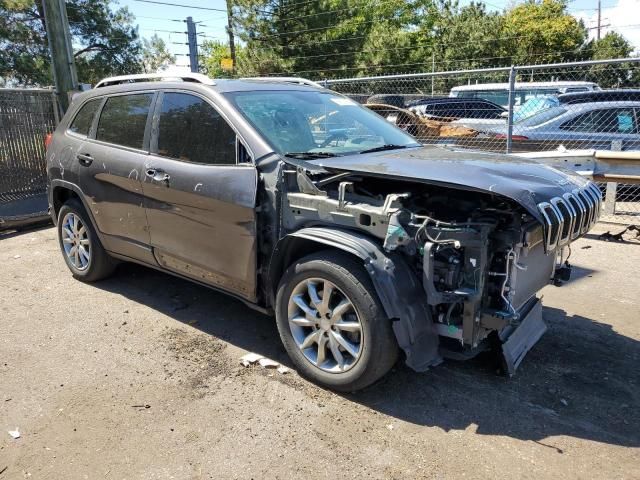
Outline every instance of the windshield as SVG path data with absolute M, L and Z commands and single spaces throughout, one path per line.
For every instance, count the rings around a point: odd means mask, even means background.
M 362 152 L 368 150 L 402 148 L 419 145 L 414 138 L 405 133 L 375 113 L 346 98 L 329 92 L 317 91 L 266 91 L 234 92 L 225 94 L 246 119 L 250 122 L 278 153 L 286 155 L 316 154 L 326 156 L 343 155 Z
M 544 96 L 540 97 L 529 98 L 518 110 L 514 112 L 513 119 L 514 122 L 518 122 L 530 117 L 540 112 L 559 105 L 559 100 L 554 96 Z
M 543 110 L 537 112 L 526 118 L 520 120 L 517 124 L 521 126 L 536 126 L 540 125 L 557 117 L 567 112 L 565 108 L 558 106 L 554 107 L 550 107 Z

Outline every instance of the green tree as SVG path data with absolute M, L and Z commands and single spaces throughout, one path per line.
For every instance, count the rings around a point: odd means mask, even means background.
M 304 0 L 236 0 L 234 9 L 235 29 L 246 48 L 246 58 L 251 60 L 252 65 L 266 64 L 273 67 L 270 73 L 295 74 L 312 77 L 335 77 L 341 75 L 355 75 L 362 71 L 378 70 L 381 65 L 388 65 L 399 58 L 391 52 L 400 52 L 409 47 L 407 31 L 416 25 L 419 15 L 433 0 L 386 0 L 382 2 L 371 2 L 364 0 Z
M 640 84 L 640 71 L 638 64 L 626 63 L 614 65 L 596 65 L 591 67 L 588 72 L 588 79 L 597 83 L 603 88 L 611 88 L 632 87 L 637 88 Z M 631 57 L 634 49 L 630 42 L 617 32 L 609 32 L 599 40 L 594 40 L 588 47 L 592 59 L 597 60 Z
M 141 48 L 136 27 L 132 26 L 133 18 L 126 8 L 110 8 L 116 3 L 109 0 L 67 0 L 66 5 L 79 81 L 83 83 L 95 83 L 100 79 L 110 75 L 136 73 L 141 72 L 140 52 Z M 0 77 L 25 85 L 49 85 L 53 83 L 51 70 L 42 0 L 0 0 Z
M 599 40 L 593 41 L 589 47 L 591 51 L 591 58 L 595 60 L 619 58 L 624 58 L 632 56 L 634 49 L 630 42 L 617 32 L 609 32 Z
M 426 71 L 458 70 L 539 63 L 559 62 L 608 56 L 628 55 L 630 51 L 623 37 L 603 39 L 597 46 L 587 43 L 587 30 L 582 22 L 568 12 L 567 0 L 529 0 L 507 8 L 503 12 L 489 11 L 482 2 L 476 1 L 461 6 L 457 0 L 233 0 L 233 29 L 239 39 L 240 47 L 236 67 L 238 75 L 262 75 L 275 74 L 298 75 L 315 79 Z M 219 68 L 220 59 L 229 55 L 227 45 L 212 42 L 206 50 L 205 63 L 215 76 L 226 75 Z M 457 75 L 455 79 L 439 77 L 433 82 L 435 91 L 447 91 L 450 84 L 467 81 Z M 470 81 L 506 81 L 505 74 L 489 74 L 470 77 Z M 528 73 L 540 80 L 557 77 L 559 71 Z M 363 89 L 390 88 L 378 82 L 360 84 Z M 404 85 L 396 84 L 393 91 L 401 91 Z M 414 88 L 406 84 L 407 91 Z
M 442 2 L 438 12 L 432 15 L 432 25 L 426 25 L 429 29 L 424 37 L 424 42 L 433 44 L 431 50 L 437 70 L 452 70 L 498 66 L 504 64 L 504 44 L 502 39 L 504 26 L 504 15 L 497 12 L 488 12 L 484 4 L 473 2 L 462 7 L 456 3 Z
M 168 51 L 165 41 L 155 34 L 149 39 L 143 39 L 142 56 L 142 65 L 145 73 L 155 73 L 164 70 L 170 65 L 175 63 L 175 56 Z
M 231 55 L 229 45 L 219 41 L 206 40 L 199 48 L 201 58 L 200 62 L 203 73 L 213 78 L 224 78 L 230 76 L 230 71 L 224 70 L 221 66 L 222 59 L 229 58 Z M 236 57 L 241 56 L 242 49 L 237 46 L 236 49 Z
M 587 38 L 587 30 L 582 22 L 567 11 L 568 0 L 529 0 L 508 10 L 504 17 L 504 28 L 502 29 L 505 51 L 511 51 L 511 63 L 516 64 L 549 63 L 581 59 L 584 55 L 584 49 Z

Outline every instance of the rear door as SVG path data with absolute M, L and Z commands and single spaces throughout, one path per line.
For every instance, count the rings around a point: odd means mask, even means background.
M 79 180 L 80 186 L 89 201 L 97 229 L 104 234 L 105 248 L 127 256 L 147 261 L 152 258 L 148 245 L 149 237 L 142 193 L 141 177 L 143 173 L 143 167 L 148 156 L 150 113 L 156 93 L 152 91 L 139 92 L 113 95 L 104 98 L 100 109 L 93 124 L 91 133 L 78 149 L 76 155 L 79 166 Z
M 151 154 L 146 163 L 143 181 L 143 188 L 151 242 L 156 259 L 163 267 L 194 279 L 232 292 L 250 300 L 255 300 L 256 240 L 255 208 L 257 177 L 256 167 L 250 162 L 237 162 L 238 150 L 243 149 L 234 130 L 211 102 L 195 93 L 186 91 L 164 91 L 158 99 L 153 122 Z

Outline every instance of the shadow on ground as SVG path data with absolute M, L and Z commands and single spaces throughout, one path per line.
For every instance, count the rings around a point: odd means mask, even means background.
M 640 393 L 638 367 L 640 356 L 640 342 L 617 333 L 610 326 L 582 316 L 567 317 L 564 311 L 546 307 L 545 317 L 549 330 L 524 361 L 515 377 L 509 379 L 495 375 L 495 359 L 487 355 L 465 362 L 450 361 L 423 374 L 416 373 L 401 365 L 377 384 L 361 392 L 345 395 L 346 399 L 413 424 L 439 427 L 446 431 L 466 429 L 473 425 L 478 434 L 499 435 L 534 441 L 563 453 L 547 437 L 563 435 L 632 447 L 640 447 Z M 111 279 L 94 284 L 99 288 L 122 295 L 238 347 L 270 357 L 291 366 L 281 345 L 274 321 L 230 297 L 150 269 L 125 263 Z

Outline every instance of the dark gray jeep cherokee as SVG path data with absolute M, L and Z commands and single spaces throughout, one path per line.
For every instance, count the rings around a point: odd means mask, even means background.
M 512 375 L 524 356 L 545 331 L 541 304 L 535 293 L 551 281 L 559 283 L 569 278 L 568 245 L 596 223 L 601 208 L 601 192 L 592 182 L 554 169 L 507 156 L 421 145 L 381 117 L 339 94 L 303 82 L 252 80 L 212 80 L 192 74 L 169 82 L 135 77 L 107 79 L 91 91 L 77 95 L 53 137 L 47 153 L 50 211 L 58 230 L 62 255 L 75 278 L 94 282 L 112 273 L 117 261 L 134 261 L 226 292 L 263 311 L 274 314 L 282 341 L 299 373 L 320 384 L 341 391 L 359 390 L 380 378 L 391 368 L 401 351 L 409 367 L 421 372 L 447 358 L 467 359 L 488 348 L 499 352 L 505 372 Z

